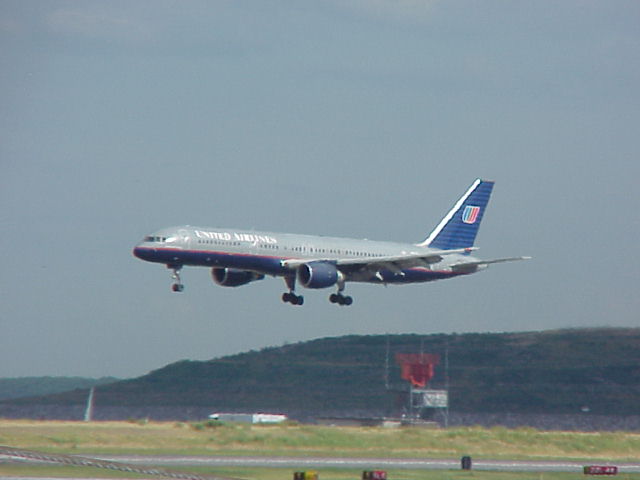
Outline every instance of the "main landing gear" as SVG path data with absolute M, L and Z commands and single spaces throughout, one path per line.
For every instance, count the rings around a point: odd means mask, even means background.
M 340 305 L 341 306 L 348 306 L 352 304 L 353 300 L 351 296 L 346 296 L 342 293 L 345 288 L 345 282 L 343 278 L 340 282 L 340 279 L 337 284 L 338 288 L 338 292 L 330 295 L 329 300 L 331 303 Z
M 282 301 L 294 305 L 304 305 L 304 297 L 300 295 L 295 295 L 295 285 L 296 279 L 295 275 L 286 275 L 284 279 L 289 291 L 282 294 Z M 342 293 L 345 287 L 344 281 L 338 282 L 338 292 L 330 295 L 329 299 L 331 303 L 343 306 L 348 306 L 352 304 L 353 300 L 351 296 L 347 296 Z
M 168 268 L 172 269 L 173 273 L 171 277 L 174 281 L 172 285 L 172 292 L 181 292 L 184 290 L 184 286 L 181 282 L 180 273 L 179 273 L 182 267 L 181 265 L 177 266 L 173 265 L 167 265 Z
M 338 304 L 342 306 L 348 306 L 352 304 L 353 300 L 351 296 L 346 296 L 339 292 L 340 293 L 335 293 L 330 295 L 329 300 L 331 303 Z
M 304 297 L 295 294 L 295 275 L 290 275 L 284 277 L 286 284 L 290 291 L 283 293 L 282 298 L 283 303 L 289 303 L 293 305 L 300 305 L 300 306 L 304 304 Z
M 288 292 L 282 294 L 282 301 L 286 303 L 290 303 L 293 305 L 303 305 L 304 303 L 304 298 L 305 297 L 296 295 L 294 292 Z

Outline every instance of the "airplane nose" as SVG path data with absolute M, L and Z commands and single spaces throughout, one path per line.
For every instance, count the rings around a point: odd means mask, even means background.
M 153 249 L 146 247 L 141 247 L 140 245 L 136 245 L 133 250 L 132 252 L 134 256 L 140 259 L 144 260 L 148 260 L 149 256 L 153 253 Z

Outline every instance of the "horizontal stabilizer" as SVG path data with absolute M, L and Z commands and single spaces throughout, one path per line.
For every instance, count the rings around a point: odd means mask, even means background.
M 528 260 L 532 258 L 528 256 L 522 256 L 518 257 L 514 257 L 504 258 L 489 260 L 482 260 L 462 263 L 456 264 L 451 267 L 454 272 L 459 273 L 472 273 L 478 270 L 479 267 L 486 266 L 491 264 L 507 262 L 524 260 Z

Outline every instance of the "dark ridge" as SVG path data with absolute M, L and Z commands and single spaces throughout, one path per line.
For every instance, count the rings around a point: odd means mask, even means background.
M 494 333 L 415 335 L 379 335 L 326 338 L 243 353 L 205 361 L 182 360 L 135 379 L 119 381 L 98 387 L 95 394 L 95 409 L 117 407 L 191 408 L 200 411 L 269 411 L 286 413 L 295 418 L 310 418 L 334 415 L 398 415 L 405 404 L 407 385 L 400 377 L 400 370 L 395 361 L 395 353 L 437 353 L 443 358 L 429 387 L 442 389 L 446 382 L 444 360 L 447 354 L 451 412 L 461 413 L 576 414 L 587 411 L 592 415 L 640 415 L 640 329 L 599 328 L 517 333 Z M 87 387 L 67 392 L 0 402 L 0 417 L 21 406 L 81 406 L 87 401 Z M 388 347 L 389 369 L 385 368 Z M 389 390 L 384 386 L 387 373 Z
M 80 377 L 60 377 L 44 376 L 41 377 L 0 378 L 0 400 L 15 399 L 25 397 L 41 396 L 64 392 L 75 389 L 87 389 L 93 387 L 115 382 L 121 380 L 114 377 L 105 377 L 97 379 Z

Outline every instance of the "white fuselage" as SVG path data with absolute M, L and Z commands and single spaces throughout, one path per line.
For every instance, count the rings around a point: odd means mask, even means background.
M 180 266 L 198 266 L 240 269 L 273 276 L 283 276 L 290 272 L 285 263 L 293 258 L 297 261 L 335 261 L 349 259 L 360 259 L 374 266 L 376 258 L 424 253 L 428 254 L 432 249 L 411 244 L 345 238 L 256 231 L 222 228 L 182 226 L 162 229 L 147 237 L 135 247 L 134 254 L 143 260 L 165 264 L 171 267 Z M 347 281 L 379 283 L 403 283 L 422 282 L 452 277 L 459 274 L 452 271 L 451 266 L 461 261 L 467 262 L 473 259 L 468 255 L 448 255 L 438 262 L 430 265 L 403 269 L 375 268 L 344 268 Z

